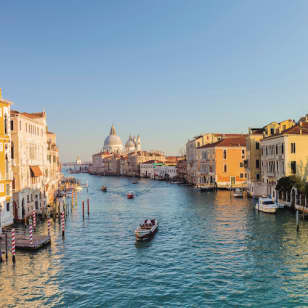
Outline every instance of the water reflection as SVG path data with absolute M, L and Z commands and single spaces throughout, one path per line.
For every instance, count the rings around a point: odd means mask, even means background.
M 234 199 L 228 190 L 215 193 L 194 192 L 188 187 L 141 179 L 137 185 L 131 184 L 131 179 L 80 175 L 82 182 L 89 181 L 89 192 L 83 191 L 79 194 L 79 205 L 73 207 L 67 220 L 65 240 L 62 239 L 60 226 L 57 220 L 52 226 L 52 246 L 34 254 L 18 252 L 15 268 L 11 263 L 0 265 L 0 305 L 9 306 L 84 307 L 163 307 L 250 306 L 283 306 L 306 305 L 308 298 L 304 291 L 308 281 L 308 222 L 301 224 L 300 232 L 296 232 L 294 214 L 285 210 L 273 215 L 255 212 L 253 201 L 245 199 Z M 146 218 L 157 218 L 160 226 L 159 230 L 152 240 L 145 242 L 136 242 L 134 232 L 135 228 Z M 90 216 L 83 219 L 80 202 L 91 198 Z M 128 190 L 136 191 L 136 199 L 127 200 L 126 195 Z M 47 225 L 39 225 L 40 230 L 47 234 Z M 107 194 L 100 191 L 102 184 L 108 187 Z

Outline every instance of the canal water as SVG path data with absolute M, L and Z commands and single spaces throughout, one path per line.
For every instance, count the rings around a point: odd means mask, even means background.
M 233 199 L 229 192 L 205 193 L 194 191 L 190 187 L 142 179 L 134 186 L 131 178 L 109 177 L 100 177 L 85 174 L 76 176 L 83 182 L 89 181 L 89 189 L 79 193 L 78 202 L 67 219 L 65 240 L 61 236 L 61 232 L 58 222 L 52 226 L 52 246 L 35 253 L 17 252 L 15 266 L 10 262 L 0 265 L 0 307 L 186 307 L 291 307 L 308 305 L 308 222 L 301 222 L 300 231 L 296 232 L 294 213 L 283 210 L 276 215 L 258 213 L 254 210 L 253 201 Z M 159 230 L 151 242 L 136 243 L 133 230 L 146 218 L 158 218 Z M 80 201 L 90 198 L 90 215 L 83 220 Z M 128 201 L 126 193 L 131 190 L 135 191 L 136 198 Z M 100 191 L 102 184 L 109 188 L 106 194 Z M 48 232 L 45 224 L 39 227 L 41 232 Z

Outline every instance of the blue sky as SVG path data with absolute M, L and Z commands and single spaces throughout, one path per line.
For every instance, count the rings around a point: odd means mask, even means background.
M 86 1 L 0 1 L 0 84 L 5 98 L 14 102 L 14 108 L 21 111 L 36 112 L 45 109 L 47 113 L 49 129 L 55 132 L 63 161 L 75 159 L 77 155 L 86 160 L 101 147 L 113 122 L 124 143 L 130 134 L 141 134 L 144 149 L 159 149 L 176 155 L 189 138 L 202 132 L 247 132 L 247 128 L 261 126 L 272 121 L 279 121 L 289 118 L 296 119 L 308 112 L 307 98 L 308 94 L 308 0 L 257 0 L 224 0 Z

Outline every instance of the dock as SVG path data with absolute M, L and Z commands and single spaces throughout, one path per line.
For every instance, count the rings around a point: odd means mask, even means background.
M 33 239 L 32 244 L 31 244 L 27 235 L 23 234 L 16 234 L 16 241 L 15 248 L 21 250 L 35 251 L 47 246 L 50 245 L 51 241 L 50 237 L 47 235 L 33 235 Z M 6 241 L 5 234 L 1 234 L 3 235 L 0 235 L 0 244 L 2 249 L 5 249 L 6 244 L 5 241 Z M 10 250 L 11 244 L 11 236 L 9 232 L 8 235 L 8 246 Z

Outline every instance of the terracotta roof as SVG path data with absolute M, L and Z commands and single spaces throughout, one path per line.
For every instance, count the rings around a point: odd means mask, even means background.
M 246 146 L 246 139 L 244 135 L 242 135 L 242 137 L 233 138 L 229 138 L 223 139 L 217 142 L 209 144 L 199 147 L 199 149 L 202 148 L 221 147 L 241 147 Z
M 31 113 L 24 112 L 20 112 L 16 110 L 11 110 L 11 114 L 14 115 L 15 115 L 19 114 L 27 117 L 32 119 L 35 118 L 39 118 L 46 117 L 46 113 L 45 112 Z
M 262 128 L 250 128 L 251 134 L 254 134 L 252 135 L 257 134 L 263 134 L 264 129 Z

